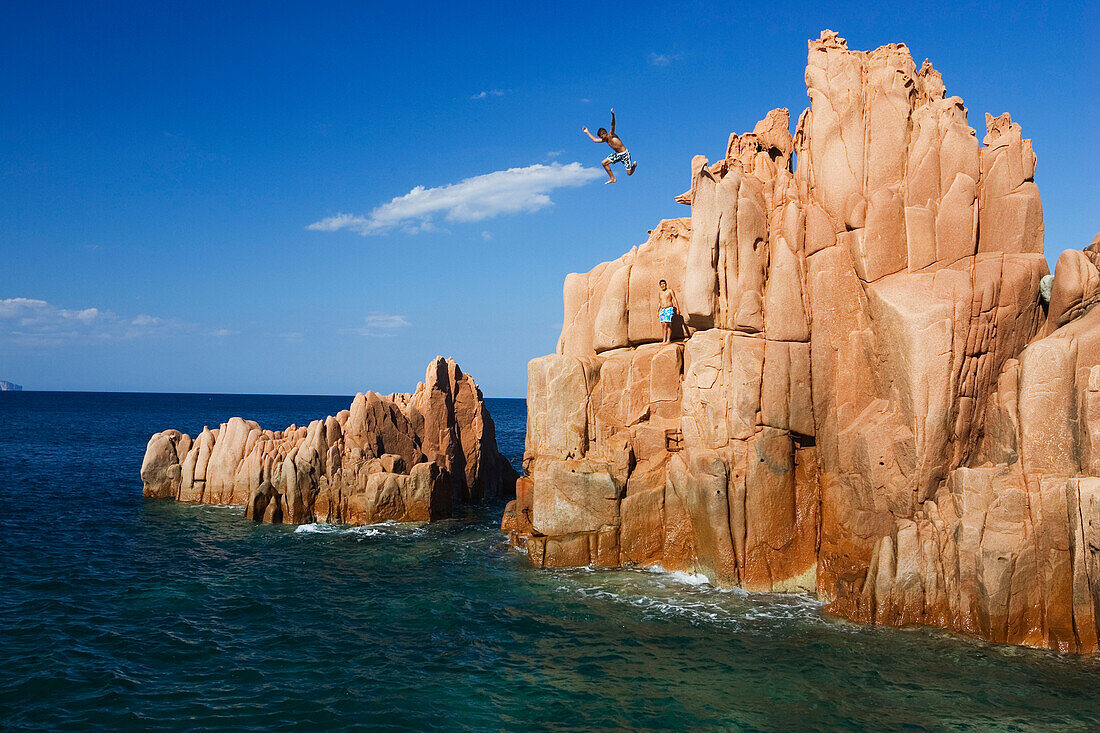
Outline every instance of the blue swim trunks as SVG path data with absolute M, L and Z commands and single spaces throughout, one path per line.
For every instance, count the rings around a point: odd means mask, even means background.
M 624 151 L 622 152 L 614 152 L 608 156 L 609 164 L 614 164 L 622 161 L 628 170 L 634 166 L 629 151 Z
M 670 306 L 671 307 L 660 308 L 658 313 L 660 322 L 665 323 L 671 323 L 675 312 L 675 308 Z

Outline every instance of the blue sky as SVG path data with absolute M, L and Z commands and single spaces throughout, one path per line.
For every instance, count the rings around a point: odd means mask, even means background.
M 772 107 L 807 107 L 803 78 L 807 39 L 830 27 L 860 50 L 899 40 L 942 72 L 949 94 L 962 96 L 981 138 L 985 112 L 1009 112 L 1035 142 L 1049 256 L 1086 245 L 1100 228 L 1098 189 L 1100 95 L 1095 40 L 1100 20 L 1094 4 L 801 4 L 629 3 L 482 4 L 470 9 L 451 3 L 4 3 L 0 42 L 0 302 L 0 377 L 37 389 L 315 393 L 410 390 L 436 353 L 454 356 L 490 396 L 523 396 L 528 359 L 554 350 L 561 322 L 561 280 L 639 244 L 659 219 L 689 213 L 672 198 L 686 188 L 692 154 L 721 155 L 729 132 L 747 130 Z M 580 126 L 603 126 L 613 105 L 624 140 L 640 164 L 637 176 L 610 187 L 582 169 L 597 167 L 605 152 L 582 136 Z M 470 209 L 479 191 L 495 203 Z

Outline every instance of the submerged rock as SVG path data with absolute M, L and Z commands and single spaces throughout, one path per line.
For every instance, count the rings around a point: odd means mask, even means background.
M 501 526 L 537 566 L 638 565 L 704 573 L 716 584 L 762 591 L 805 591 L 818 595 L 832 614 L 867 623 L 934 625 L 992 640 L 1080 652 L 1097 651 L 1100 562 L 1100 313 L 1100 241 L 1059 258 L 1047 305 L 1039 294 L 1049 268 L 1043 255 L 1043 221 L 1031 143 L 1007 114 L 987 118 L 983 145 L 969 124 L 961 98 L 946 96 L 941 76 L 927 61 L 918 69 L 904 44 L 858 53 L 828 30 L 809 44 L 806 82 L 811 103 L 790 135 L 788 110 L 772 110 L 751 133 L 731 136 L 721 160 L 693 159 L 690 190 L 676 199 L 691 206 L 691 217 L 661 222 L 646 242 L 618 259 L 564 281 L 565 318 L 557 353 L 530 362 L 525 470 Z M 654 298 L 660 278 L 678 292 L 685 322 L 682 342 L 662 345 Z
M 356 394 L 349 409 L 302 427 L 292 425 L 281 431 L 263 430 L 256 422 L 235 416 L 215 430 L 205 429 L 195 438 L 171 429 L 152 435 L 141 468 L 144 496 L 218 505 L 244 505 L 247 518 L 274 523 L 303 523 L 320 522 L 365 524 L 383 521 L 429 521 L 448 518 L 456 504 L 513 494 L 516 474 L 497 448 L 494 425 L 476 383 L 453 360 L 436 357 L 414 393 L 385 396 L 371 392 Z

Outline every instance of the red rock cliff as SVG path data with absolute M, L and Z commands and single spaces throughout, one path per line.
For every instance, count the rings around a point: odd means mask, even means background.
M 1100 243 L 1061 256 L 1046 305 L 1042 212 L 1031 144 L 1007 115 L 986 118 L 986 135 L 980 145 L 960 98 L 946 96 L 941 76 L 927 62 L 918 69 L 904 44 L 858 53 L 828 30 L 809 44 L 806 84 L 811 102 L 791 136 L 787 110 L 772 110 L 751 133 L 731 136 L 722 160 L 693 159 L 691 189 L 676 200 L 691 205 L 691 217 L 661 222 L 645 244 L 564 283 L 565 319 L 557 353 L 530 362 L 525 470 L 502 524 L 535 565 L 655 565 L 704 573 L 717 584 L 761 591 L 804 590 L 819 595 L 833 614 L 868 623 L 937 625 L 991 640 L 1083 652 L 1096 651 L 1100 589 L 1100 313 Z M 656 282 L 663 277 L 678 293 L 691 338 L 663 347 L 656 317 Z
M 141 470 L 145 496 L 219 505 L 245 505 L 246 516 L 258 521 L 295 523 L 322 522 L 365 524 L 387 520 L 426 521 L 450 517 L 454 504 L 512 494 L 516 473 L 497 449 L 494 424 L 476 384 L 453 360 L 436 357 L 414 393 L 384 396 L 371 392 L 357 394 L 349 409 L 302 427 L 291 426 L 281 431 L 264 430 L 256 423 L 236 416 L 215 430 L 205 429 L 195 438 L 171 429 L 151 436 Z

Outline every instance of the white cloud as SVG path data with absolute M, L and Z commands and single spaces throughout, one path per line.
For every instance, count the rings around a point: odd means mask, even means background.
M 649 53 L 648 60 L 651 66 L 669 66 L 674 61 L 681 59 L 682 55 L 677 53 L 673 54 L 665 54 Z
M 482 231 L 481 236 L 484 241 L 491 241 L 493 237 L 491 233 L 487 231 Z
M 240 332 L 226 328 L 219 328 L 221 329 L 216 329 L 209 332 L 209 336 L 221 338 L 236 335 Z
M 389 336 L 394 331 L 411 325 L 403 315 L 386 314 L 378 312 L 373 312 L 364 317 L 364 326 L 353 328 L 341 329 L 342 333 L 354 334 L 364 336 Z
M 145 314 L 124 318 L 110 311 L 93 307 L 84 309 L 66 309 L 43 300 L 19 297 L 0 300 L 0 340 L 29 345 L 55 345 L 68 342 L 100 342 L 129 339 L 187 329 L 189 325 L 178 319 L 164 319 Z
M 562 150 L 558 150 L 554 151 L 548 151 L 545 155 L 549 158 L 556 158 L 562 155 L 566 151 Z
M 410 224 L 402 227 L 402 231 L 408 234 L 431 233 L 450 233 L 446 230 L 436 226 L 430 221 L 423 221 L 418 224 Z
M 410 325 L 406 318 L 401 315 L 393 315 L 383 314 L 375 312 L 366 316 L 365 321 L 368 327 L 387 329 L 406 327 Z
M 548 193 L 558 188 L 579 186 L 602 177 L 602 172 L 593 168 L 586 168 L 576 161 L 565 165 L 556 162 L 549 165 L 538 164 L 498 171 L 465 179 L 457 183 L 431 188 L 417 186 L 408 193 L 376 208 L 366 216 L 340 213 L 311 224 L 306 228 L 316 231 L 334 231 L 349 229 L 364 236 L 388 233 L 399 226 L 409 233 L 437 231 L 432 219 L 439 214 L 447 221 L 458 223 L 483 221 L 500 215 L 534 211 L 553 205 Z
M 338 215 L 326 218 L 322 220 L 309 225 L 306 229 L 317 231 L 337 231 L 344 228 L 354 227 L 365 221 L 363 217 L 346 214 L 338 214 Z
M 484 99 L 491 96 L 494 97 L 501 97 L 512 90 L 508 89 L 492 89 L 490 90 L 484 90 L 469 97 L 472 100 L 477 100 Z

